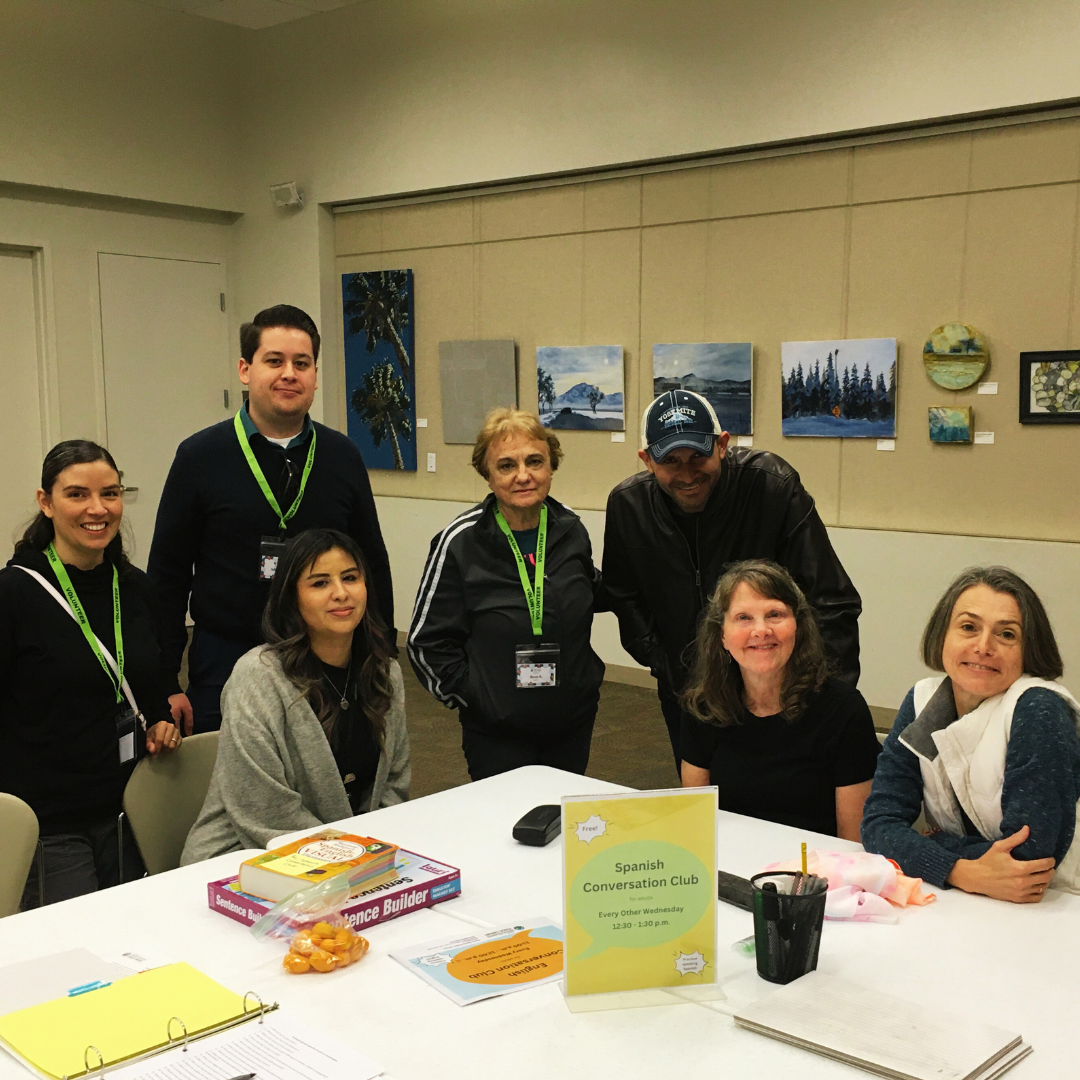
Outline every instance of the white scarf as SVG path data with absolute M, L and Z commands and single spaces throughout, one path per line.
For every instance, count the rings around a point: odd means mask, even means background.
M 951 685 L 944 676 L 921 680 L 914 688 L 915 718 L 898 740 L 920 759 L 925 812 L 928 822 L 953 836 L 965 836 L 961 808 L 985 839 L 995 841 L 1001 838 L 1001 802 L 1006 756 L 1015 705 L 1024 692 L 1037 686 L 1053 691 L 1065 700 L 1080 733 L 1080 703 L 1059 683 L 1025 675 L 1015 681 L 1005 692 L 985 700 L 971 712 L 956 720 Z M 1051 886 L 1080 893 L 1080 803 L 1071 847 L 1057 867 Z

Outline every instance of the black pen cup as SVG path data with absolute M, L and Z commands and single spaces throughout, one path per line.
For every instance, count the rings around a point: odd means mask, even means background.
M 828 880 L 812 875 L 804 875 L 793 872 L 770 872 L 752 877 L 756 958 L 759 976 L 771 982 L 786 984 L 817 968 Z

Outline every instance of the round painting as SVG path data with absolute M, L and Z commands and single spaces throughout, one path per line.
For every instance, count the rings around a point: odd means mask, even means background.
M 931 379 L 940 386 L 952 390 L 960 390 L 971 386 L 981 378 L 989 361 L 989 355 L 985 340 L 979 332 L 969 325 L 957 322 L 951 322 L 939 327 L 932 332 L 924 347 L 923 356 L 925 367 Z

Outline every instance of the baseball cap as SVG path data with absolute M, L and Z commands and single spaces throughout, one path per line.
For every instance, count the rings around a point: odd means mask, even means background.
M 722 430 L 713 408 L 705 398 L 691 391 L 671 390 L 657 397 L 646 410 L 643 418 L 642 441 L 654 461 L 658 462 L 673 449 L 686 447 L 708 455 L 712 455 L 715 438 Z

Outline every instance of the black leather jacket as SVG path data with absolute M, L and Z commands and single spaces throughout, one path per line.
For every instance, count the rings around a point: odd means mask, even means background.
M 515 648 L 534 641 L 524 593 L 513 554 L 494 517 L 495 497 L 491 496 L 459 517 L 433 539 L 416 602 L 408 639 L 408 656 L 421 683 L 449 708 L 462 708 L 465 721 L 494 733 L 525 736 L 554 735 L 594 719 L 605 667 L 590 645 L 593 610 L 601 590 L 599 571 L 593 565 L 589 536 L 579 517 L 549 496 L 542 642 L 560 644 L 560 686 L 547 689 L 518 689 L 515 685 Z
M 761 450 L 728 448 L 721 477 L 705 508 L 699 514 L 683 516 L 696 549 L 676 521 L 673 505 L 650 472 L 635 474 L 612 489 L 607 505 L 603 566 L 605 592 L 618 616 L 623 647 L 639 662 L 651 667 L 663 693 L 679 692 L 685 684 L 699 617 L 720 576 L 736 560 L 768 558 L 787 568 L 815 610 L 825 642 L 837 665 L 837 675 L 854 686 L 859 676 L 858 618 L 861 612 L 861 599 L 834 552 L 824 526 L 796 471 L 780 457 Z

